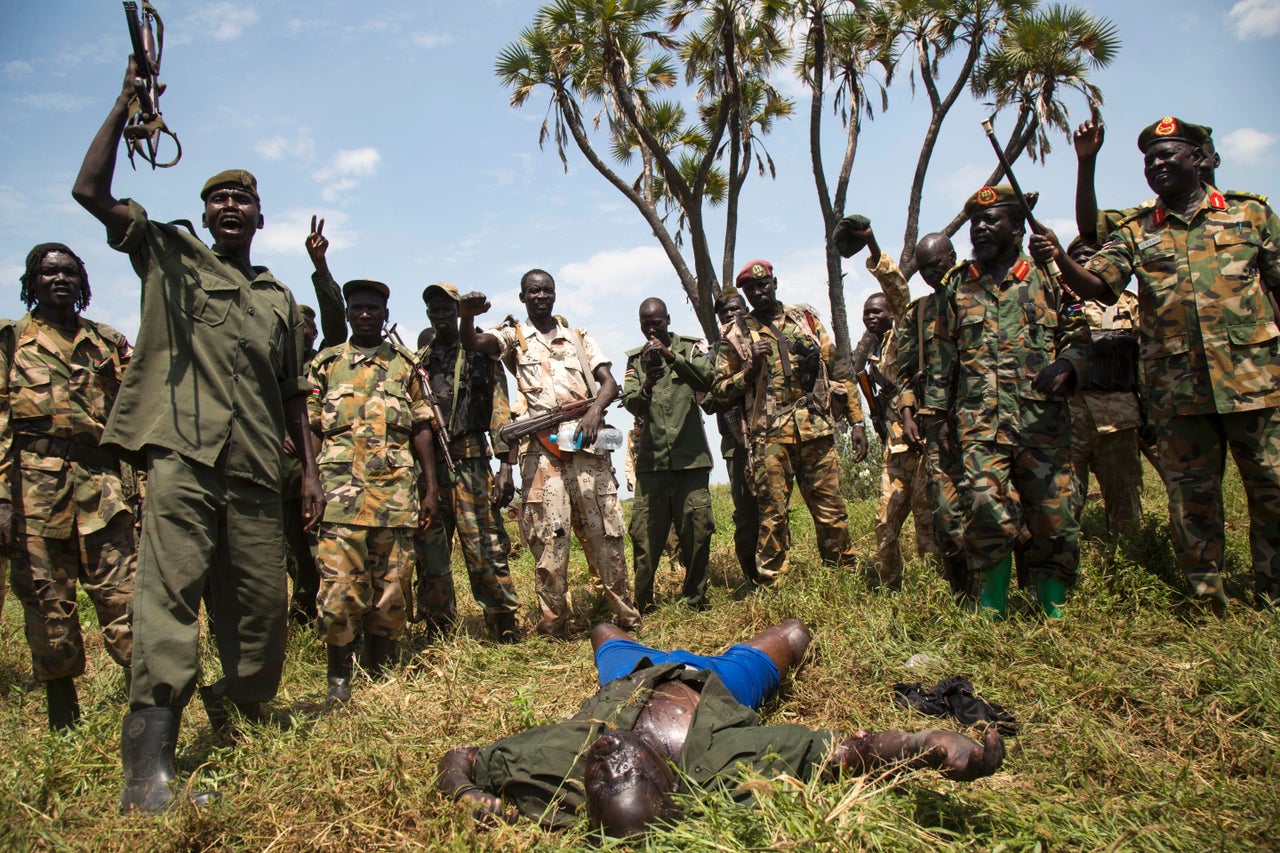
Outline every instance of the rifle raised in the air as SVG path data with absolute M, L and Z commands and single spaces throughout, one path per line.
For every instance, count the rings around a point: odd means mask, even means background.
M 181 145 L 175 133 L 168 128 L 159 110 L 159 99 L 166 86 L 158 81 L 163 47 L 164 24 L 150 2 L 143 0 L 140 15 L 138 4 L 132 0 L 127 0 L 123 4 L 128 24 L 135 66 L 134 93 L 130 100 L 127 122 L 123 132 L 131 165 L 136 169 L 134 155 L 139 152 L 153 168 L 169 168 L 179 161 L 182 152 Z M 167 162 L 157 162 L 161 137 L 166 135 L 171 138 L 176 148 L 173 158 Z

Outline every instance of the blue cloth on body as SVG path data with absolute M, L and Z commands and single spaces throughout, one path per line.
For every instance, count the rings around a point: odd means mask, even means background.
M 703 656 L 681 649 L 664 652 L 625 638 L 614 638 L 603 643 L 596 652 L 595 659 L 601 686 L 644 667 L 669 663 L 683 664 L 698 670 L 706 670 L 715 673 L 734 697 L 745 706 L 756 710 L 779 689 L 781 675 L 776 665 L 765 653 L 751 646 L 740 644 L 732 646 L 722 654 L 714 656 Z

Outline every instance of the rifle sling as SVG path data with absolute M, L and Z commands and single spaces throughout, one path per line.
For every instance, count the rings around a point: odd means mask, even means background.
M 790 379 L 793 373 L 790 355 L 790 346 L 787 339 L 772 322 L 765 322 L 764 325 L 772 332 L 776 339 L 778 344 L 781 364 L 783 375 L 786 379 Z

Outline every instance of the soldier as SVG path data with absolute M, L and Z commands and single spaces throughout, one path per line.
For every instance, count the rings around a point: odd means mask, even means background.
M 1073 489 L 1069 464 L 1071 429 L 1067 394 L 1083 374 L 1089 338 L 1078 303 L 1065 299 L 1061 288 L 1023 255 L 1024 216 L 1016 195 L 1008 185 L 979 189 L 965 204 L 974 256 L 949 274 L 947 313 L 938 319 L 940 357 L 930 361 L 930 383 L 947 386 L 963 461 L 966 514 L 964 526 L 968 567 L 980 586 L 979 608 L 1003 616 L 1015 547 L 1023 551 L 1028 574 L 1045 615 L 1055 618 L 1078 568 L 1078 525 L 1072 511 Z
M 137 202 L 117 200 L 110 188 L 136 73 L 131 59 L 122 89 L 88 151 L 72 192 L 77 201 L 105 225 L 111 247 L 128 254 L 142 281 L 140 325 L 134 357 L 108 419 L 102 441 L 146 462 L 147 490 L 136 574 L 133 671 L 129 714 L 124 718 L 121 748 L 126 783 L 120 807 L 154 811 L 168 809 L 174 797 L 174 756 L 180 713 L 192 697 L 198 672 L 198 617 L 201 595 L 209 586 L 209 615 L 224 675 L 207 691 L 212 701 L 230 700 L 247 718 L 261 718 L 261 705 L 275 696 L 284 662 L 287 592 L 280 493 L 282 440 L 287 428 L 302 456 L 303 518 L 312 524 L 318 519 L 320 494 L 306 419 L 307 378 L 302 373 L 301 315 L 289 290 L 249 257 L 254 234 L 263 224 L 256 179 L 243 169 L 220 172 L 205 182 L 200 194 L 214 246 L 209 249 L 186 228 L 152 221 Z M 211 801 L 211 794 L 191 794 L 197 804 Z
M 21 280 L 21 298 L 30 311 L 18 322 L 0 321 L 0 550 L 12 556 L 13 591 L 24 607 L 26 635 L 36 679 L 46 687 L 49 728 L 62 730 L 77 725 L 80 713 L 74 679 L 84 672 L 86 662 L 76 600 L 77 580 L 93 602 L 108 654 L 128 672 L 133 647 L 130 614 L 136 558 L 134 519 L 121 482 L 118 456 L 98 446 L 131 350 L 125 337 L 110 327 L 79 316 L 90 302 L 90 286 L 83 262 L 63 243 L 44 243 L 30 250 Z
M 301 503 L 301 467 L 290 437 L 285 435 L 281 493 L 284 500 L 284 533 L 291 558 L 289 565 L 292 572 L 293 590 L 289 609 L 292 620 L 299 625 L 312 625 L 316 618 L 316 603 L 319 587 L 319 574 L 314 557 L 315 537 L 313 532 L 304 530 Z M 324 220 L 313 215 L 310 233 L 304 243 L 315 269 L 312 280 L 325 333 L 319 349 L 325 349 L 343 343 L 348 335 L 341 289 L 330 273 L 326 259 L 328 240 L 323 234 Z M 304 369 L 308 369 L 317 352 L 315 345 L 319 335 L 315 310 L 302 304 L 298 309 L 303 317 Z
M 451 566 L 451 548 L 455 529 L 460 542 L 473 596 L 484 612 L 486 624 L 501 642 L 517 642 L 520 636 L 517 618 L 519 600 L 512 584 L 508 561 L 509 544 L 500 513 L 513 499 L 512 454 L 497 432 L 511 417 L 501 365 L 483 355 L 462 349 L 458 329 L 460 295 L 454 284 L 438 283 L 425 288 L 422 295 L 434 335 L 431 344 L 417 353 L 418 362 L 427 369 L 438 406 L 448 419 L 445 431 L 457 470 L 451 477 L 442 459 L 437 459 L 437 481 L 446 484 L 439 515 L 425 532 L 414 538 L 418 577 L 418 614 L 436 634 L 447 630 L 457 617 Z M 496 483 L 490 468 L 490 446 L 484 433 L 489 432 L 500 463 Z
M 958 491 L 963 481 L 963 464 L 955 443 L 946 394 L 950 385 L 932 386 L 928 384 L 929 366 L 939 355 L 935 334 L 938 315 L 945 315 L 947 302 L 945 276 L 956 264 L 956 253 L 950 238 L 941 233 L 930 233 L 921 238 L 916 247 L 915 256 L 921 276 L 933 291 L 912 302 L 899 325 L 897 364 L 900 390 L 897 402 L 905 443 L 923 450 L 923 475 L 927 481 L 935 534 L 940 551 L 945 575 L 954 593 L 964 595 L 970 590 L 971 580 L 964 553 L 963 510 Z
M 790 539 L 788 508 L 794 479 L 812 515 L 822 561 L 828 565 L 853 566 L 857 559 L 847 531 L 847 513 L 840 490 L 839 463 L 834 444 L 834 420 L 842 416 L 852 424 L 851 437 L 855 461 L 865 457 L 867 447 L 860 404 L 844 383 L 852 380 L 848 364 L 836 359 L 835 348 L 815 311 L 806 305 L 787 306 L 776 299 L 777 280 L 768 260 L 747 262 L 735 279 L 754 310 L 729 326 L 718 350 L 713 392 L 719 406 L 733 406 L 741 399 L 748 414 L 746 428 L 750 439 L 755 472 L 754 487 L 761 517 L 757 567 L 762 584 L 772 584 L 789 569 Z
M 735 554 L 746 581 L 754 588 L 760 585 L 756 559 L 759 529 L 759 510 L 754 491 L 754 479 L 749 446 L 744 429 L 745 414 L 741 399 L 726 407 L 719 405 L 713 396 L 707 396 L 702 403 L 705 411 L 716 414 L 718 429 L 721 435 L 721 455 L 725 459 L 730 481 L 733 510 L 734 542 Z M 736 287 L 731 283 L 724 286 L 716 298 L 714 305 L 721 328 L 721 339 L 727 334 L 727 327 L 749 313 L 746 304 Z
M 1072 261 L 1050 235 L 1032 241 L 1035 256 L 1059 260 L 1066 284 L 1082 296 L 1112 302 L 1133 275 L 1138 278 L 1139 330 L 1143 369 L 1143 395 L 1158 434 L 1157 446 L 1169 497 L 1171 526 L 1177 559 L 1196 595 L 1209 598 L 1217 608 L 1227 601 L 1221 578 L 1225 545 L 1221 486 L 1226 452 L 1229 448 L 1240 473 L 1248 503 L 1256 603 L 1263 605 L 1280 600 L 1280 373 L 1280 330 L 1267 292 L 1280 288 L 1280 221 L 1261 195 L 1221 191 L 1201 180 L 1206 134 L 1203 127 L 1168 116 L 1142 130 L 1138 139 L 1148 183 L 1159 198 L 1123 221 L 1085 268 Z
M 629 351 L 622 396 L 623 405 L 636 417 L 640 431 L 636 446 L 636 489 L 629 532 L 633 543 L 636 603 L 642 613 L 654 610 L 654 576 L 672 525 L 676 526 L 685 574 L 681 599 L 694 610 L 704 609 L 711 536 L 715 528 L 709 485 L 711 458 L 697 397 L 709 391 L 714 371 L 703 341 L 670 333 L 668 308 L 661 299 L 648 298 L 639 307 L 639 327 L 648 340 L 642 347 Z
M 864 217 L 845 217 L 836 227 L 836 241 L 842 252 L 848 248 L 850 257 L 864 245 L 869 249 L 866 265 L 880 284 L 882 292 L 871 296 L 865 303 L 863 315 L 865 328 L 876 336 L 878 345 L 868 352 L 867 374 L 877 388 L 882 410 L 884 452 L 881 492 L 876 518 L 877 555 L 875 564 L 880 584 L 894 590 L 900 589 L 902 582 L 902 557 L 899 539 L 907 515 L 911 514 L 914 520 L 918 555 L 941 555 L 936 539 L 922 446 L 912 446 L 904 436 L 898 400 L 902 386 L 898 362 L 901 328 L 911 298 L 908 283 L 892 259 L 880 249 L 869 221 Z
M 326 708 L 341 706 L 349 701 L 354 644 L 359 633 L 364 633 L 366 670 L 375 678 L 385 670 L 407 621 L 412 575 L 412 534 L 415 527 L 425 529 L 437 509 L 438 499 L 431 414 L 413 366 L 414 355 L 383 338 L 389 288 L 381 282 L 357 279 L 343 285 L 351 334 L 349 342 L 320 352 L 311 365 L 310 428 L 320 441 L 320 476 L 326 502 L 318 531 L 317 562 L 321 569 L 318 628 L 328 650 Z
M 585 330 L 572 328 L 553 314 L 556 284 L 549 273 L 535 268 L 521 277 L 520 299 L 528 311 L 527 323 L 509 317 L 499 328 L 477 333 L 472 319 L 491 307 L 483 293 L 467 293 L 461 300 L 461 339 L 465 348 L 503 361 L 516 379 L 520 400 L 515 403 L 534 416 L 576 401 L 592 401 L 579 421 L 568 421 L 556 427 L 558 443 L 545 430 L 527 439 L 520 451 L 522 486 L 522 526 L 536 561 L 535 584 L 541 615 L 537 631 L 548 636 L 565 637 L 572 606 L 568 583 L 569 531 L 576 528 L 587 559 L 620 628 L 636 631 L 641 616 L 633 605 L 623 549 L 623 517 L 609 451 L 595 446 L 603 424 L 604 410 L 617 395 L 617 383 L 595 341 Z

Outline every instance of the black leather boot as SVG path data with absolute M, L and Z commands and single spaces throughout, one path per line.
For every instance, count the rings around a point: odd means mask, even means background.
M 388 666 L 394 658 L 398 640 L 387 637 L 373 634 L 366 634 L 366 668 L 370 677 L 376 679 L 384 675 Z
M 175 756 L 179 719 L 178 713 L 169 707 L 153 707 L 127 714 L 123 720 L 121 740 L 121 754 L 125 783 L 120 802 L 121 811 L 139 810 L 146 812 L 166 811 L 175 803 Z M 193 792 L 189 798 L 197 806 L 209 805 L 221 798 L 217 792 Z
M 68 676 L 45 682 L 47 697 L 47 706 L 49 727 L 51 731 L 64 730 L 76 727 L 80 719 L 77 691 L 72 677 Z
M 327 667 L 327 689 L 325 699 L 325 710 L 332 710 L 347 704 L 351 696 L 351 677 L 353 652 L 352 643 L 343 646 L 327 645 L 328 660 Z
M 506 644 L 514 644 L 519 642 L 522 635 L 515 612 L 503 612 L 495 615 L 492 625 L 493 630 L 499 643 Z

